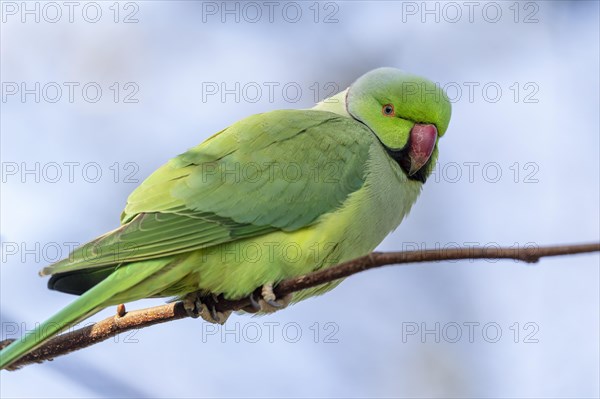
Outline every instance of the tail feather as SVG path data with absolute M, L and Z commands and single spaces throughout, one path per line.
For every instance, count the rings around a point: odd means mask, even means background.
M 0 352 L 0 369 L 4 369 L 21 357 L 40 346 L 55 335 L 91 316 L 109 306 L 124 302 L 136 300 L 150 295 L 152 290 L 146 290 L 141 282 L 156 280 L 149 277 L 157 274 L 165 268 L 165 260 L 149 260 L 130 264 L 117 268 L 112 274 L 90 289 L 70 304 L 25 336 L 12 343 Z M 165 284 L 154 284 L 152 288 L 156 290 L 162 289 Z
M 45 343 L 50 338 L 102 310 L 105 306 L 97 298 L 93 298 L 93 294 L 94 288 L 67 306 L 22 338 L 12 343 L 7 347 L 0 351 L 0 369 L 4 369 L 16 360 Z

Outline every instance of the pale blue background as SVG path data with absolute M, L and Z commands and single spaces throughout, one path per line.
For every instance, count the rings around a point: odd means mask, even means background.
M 30 175 L 2 176 L 1 237 L 3 244 L 1 275 L 2 339 L 16 323 L 30 329 L 72 300 L 71 296 L 47 290 L 37 273 L 47 260 L 6 254 L 7 245 L 17 243 L 20 249 L 56 243 L 84 242 L 115 227 L 126 198 L 137 184 L 113 180 L 111 164 L 132 162 L 140 167 L 134 177 L 143 179 L 162 163 L 236 120 L 256 112 L 313 106 L 312 83 L 336 82 L 341 90 L 363 73 L 377 66 L 396 66 L 444 84 L 455 82 L 465 90 L 454 104 L 451 126 L 440 144 L 440 168 L 401 227 L 381 244 L 380 250 L 397 250 L 415 243 L 429 247 L 468 243 L 512 245 L 588 242 L 599 240 L 599 27 L 597 2 L 535 2 L 533 7 L 520 3 L 519 23 L 514 22 L 513 2 L 500 2 L 501 20 L 493 24 L 482 18 L 482 2 L 470 22 L 463 2 L 461 21 L 450 23 L 454 11 L 447 8 L 437 24 L 433 15 L 403 15 L 401 2 L 338 2 L 337 23 L 325 24 L 323 2 L 318 24 L 313 22 L 312 2 L 299 3 L 304 15 L 298 23 L 285 22 L 278 7 L 271 24 L 265 14 L 258 23 L 221 21 L 219 15 L 202 15 L 202 2 L 138 1 L 137 24 L 113 23 L 112 2 L 101 3 L 103 18 L 94 24 L 84 21 L 77 7 L 74 22 L 50 23 L 6 15 L 1 30 L 1 82 L 98 82 L 105 91 L 99 103 L 88 104 L 78 94 L 72 104 L 64 98 L 55 104 L 11 97 L 1 104 L 1 162 L 27 163 L 98 162 L 104 175 L 98 183 L 87 183 L 77 168 L 72 184 L 65 175 L 57 184 Z M 326 296 L 312 299 L 269 317 L 232 316 L 229 325 L 253 335 L 258 325 L 264 336 L 256 344 L 232 335 L 206 336 L 202 321 L 185 320 L 157 326 L 15 373 L 1 372 L 1 397 L 295 397 L 304 396 L 365 397 L 599 397 L 599 256 L 586 255 L 543 260 L 533 267 L 513 262 L 468 261 L 389 267 L 354 276 Z M 288 103 L 277 89 L 272 103 L 265 95 L 256 103 L 211 97 L 203 102 L 202 83 L 297 82 L 304 91 L 298 103 Z M 431 334 L 402 337 L 403 328 L 422 324 L 432 330 L 438 322 L 453 339 L 455 322 L 464 329 L 457 344 Z M 139 85 L 138 104 L 113 103 L 109 87 L 114 81 Z M 498 163 L 503 175 L 497 184 L 486 181 L 479 166 L 471 183 L 463 162 Z M 485 99 L 480 88 L 491 81 L 500 85 L 503 94 L 495 104 Z M 496 322 L 503 334 L 497 343 L 488 343 L 482 334 L 481 326 Z M 303 337 L 294 344 L 280 332 L 285 323 L 298 323 Z M 525 343 L 524 323 L 535 323 L 537 343 Z M 324 324 L 337 326 L 336 343 L 324 343 Z M 527 162 L 537 164 L 536 183 L 524 183 Z M 532 104 L 522 101 L 529 81 L 539 89 Z M 462 165 L 462 178 L 452 183 L 452 162 Z M 280 323 L 271 343 L 266 336 L 269 322 Z M 480 323 L 471 344 L 465 323 Z M 465 82 L 479 82 L 470 102 Z M 537 23 L 522 23 L 537 5 Z M 313 342 L 313 323 L 321 323 L 318 343 Z M 518 161 L 521 171 L 516 183 L 510 166 Z M 517 103 L 510 88 L 517 81 L 521 91 Z M 133 309 L 162 302 L 148 301 L 128 305 Z M 512 326 L 518 322 L 520 334 L 515 344 Z M 98 319 L 114 312 L 112 308 L 94 318 Z

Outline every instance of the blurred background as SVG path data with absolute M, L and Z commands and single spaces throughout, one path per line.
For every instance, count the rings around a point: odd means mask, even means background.
M 379 251 L 464 246 L 529 246 L 599 240 L 599 9 L 597 1 L 475 2 L 234 2 L 164 1 L 44 3 L 3 1 L 1 27 L 1 218 L 2 264 L 0 271 L 2 339 L 17 337 L 73 300 L 69 295 L 47 290 L 37 270 L 67 255 L 70 249 L 116 227 L 128 194 L 158 166 L 226 126 L 253 113 L 285 108 L 305 108 L 345 87 L 362 74 L 381 65 L 397 67 L 432 79 L 446 89 L 454 104 L 450 128 L 441 141 L 439 164 L 407 220 L 379 246 Z M 350 277 L 334 291 L 266 317 L 232 316 L 222 329 L 191 318 L 126 334 L 50 362 L 0 374 L 1 397 L 490 397 L 597 397 L 599 393 L 599 256 L 595 254 L 545 259 L 533 266 L 509 261 L 457 261 L 381 268 Z M 127 305 L 131 309 L 161 304 L 163 300 L 147 300 Z M 98 320 L 114 313 L 110 308 L 92 318 Z

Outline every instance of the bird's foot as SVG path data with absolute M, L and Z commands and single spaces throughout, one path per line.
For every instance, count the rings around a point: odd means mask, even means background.
M 293 294 L 289 294 L 281 298 L 277 298 L 273 291 L 273 283 L 267 283 L 262 286 L 260 296 L 257 301 L 253 292 L 249 297 L 251 304 L 246 311 L 253 313 L 259 312 L 264 313 L 272 313 L 288 306 L 291 301 Z
M 184 308 L 189 316 L 193 318 L 201 317 L 205 321 L 216 324 L 224 324 L 232 312 L 233 311 L 218 312 L 216 309 L 216 304 L 218 303 L 218 299 L 216 295 L 212 294 L 208 297 L 200 292 L 195 292 L 186 295 L 183 299 Z

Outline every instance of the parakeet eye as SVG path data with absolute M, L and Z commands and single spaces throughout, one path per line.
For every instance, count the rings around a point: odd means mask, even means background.
M 388 116 L 394 116 L 395 114 L 394 108 L 393 104 L 387 104 L 383 106 L 382 111 L 383 115 Z

